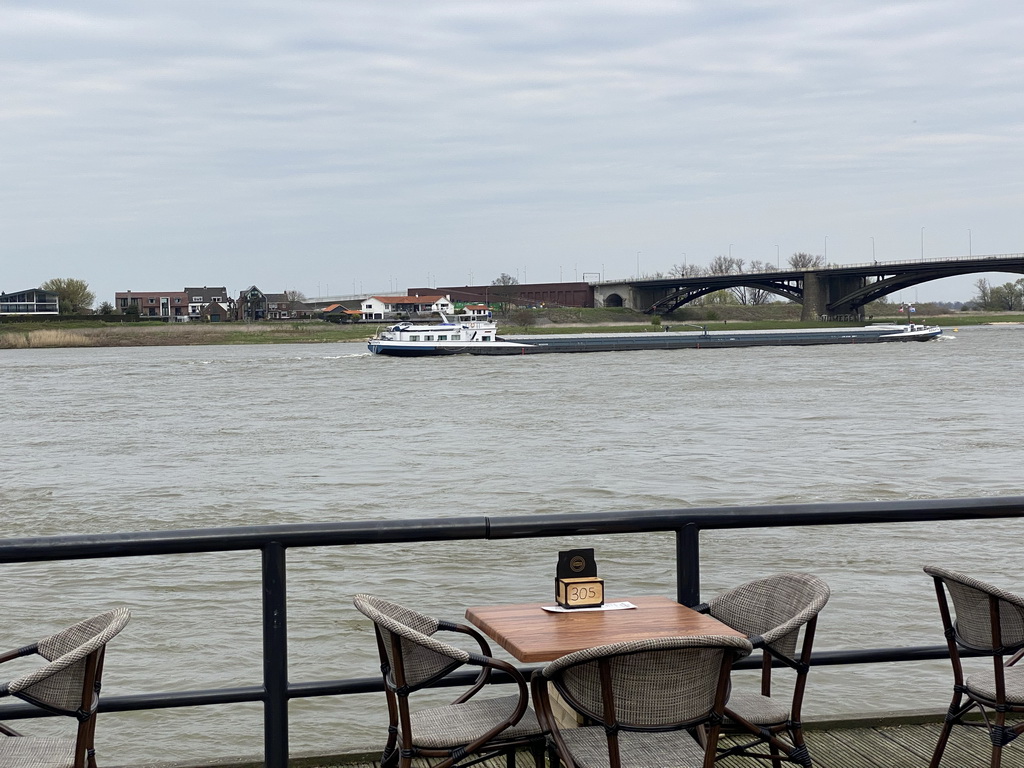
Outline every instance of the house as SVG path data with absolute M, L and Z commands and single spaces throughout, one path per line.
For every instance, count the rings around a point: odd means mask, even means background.
M 180 320 L 187 320 L 189 316 L 189 307 L 188 296 L 187 292 L 169 292 L 165 291 L 147 292 L 124 291 L 115 293 L 115 309 L 122 313 L 134 312 L 130 307 L 136 307 L 140 317 L 157 317 Z
M 357 309 L 352 309 L 341 303 L 333 303 L 323 308 L 321 314 L 322 318 L 326 321 L 338 323 L 345 323 L 356 322 L 362 318 L 362 312 Z
M 459 314 L 463 316 L 467 316 L 473 319 L 489 319 L 492 315 L 490 308 L 485 304 L 467 304 L 460 310 Z
M 236 304 L 238 318 L 243 321 L 248 322 L 263 320 L 267 318 L 268 302 L 265 294 L 254 285 L 241 292 Z
M 188 316 L 193 319 L 199 319 L 204 316 L 203 309 L 211 303 L 221 304 L 222 309 L 232 309 L 234 302 L 228 295 L 226 287 L 204 287 L 185 287 L 184 291 L 188 298 Z M 226 315 L 222 320 L 227 320 Z
M 415 315 L 442 312 L 452 314 L 454 309 L 449 296 L 442 295 L 412 295 L 408 296 L 371 296 L 362 301 L 362 312 L 364 319 L 384 319 L 397 316 L 409 317 Z
M 39 314 L 54 315 L 59 314 L 59 300 L 58 293 L 37 288 L 8 293 L 0 292 L 0 314 Z
M 228 322 L 233 319 L 233 310 L 226 305 L 218 302 L 211 302 L 203 306 L 199 314 L 199 319 L 205 322 Z
M 297 297 L 302 295 L 293 291 L 289 293 L 266 294 L 268 319 L 289 319 L 308 318 L 314 314 L 315 309 Z

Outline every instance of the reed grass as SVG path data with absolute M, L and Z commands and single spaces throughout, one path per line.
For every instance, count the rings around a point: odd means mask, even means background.
M 29 348 L 58 348 L 96 346 L 94 340 L 81 331 L 55 330 L 33 330 L 25 332 L 9 332 L 0 334 L 0 348 L 8 349 Z

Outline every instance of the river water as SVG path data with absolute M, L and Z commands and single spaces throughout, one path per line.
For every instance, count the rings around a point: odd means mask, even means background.
M 361 519 L 636 510 L 701 506 L 1024 495 L 1020 381 L 1024 380 L 1024 326 L 965 328 L 933 343 L 401 360 L 369 356 L 362 344 L 34 350 L 3 351 L 2 423 L 7 445 L 0 471 L 0 501 L 7 537 Z M 130 693 L 258 684 L 261 678 L 258 553 L 3 566 L 5 592 L 0 644 L 14 648 L 101 609 L 125 603 L 134 620 L 109 649 L 104 691 Z M 459 619 L 466 605 L 549 600 L 557 551 L 572 545 L 594 546 L 609 596 L 674 592 L 673 537 L 652 535 L 299 550 L 288 553 L 291 682 L 378 674 L 372 630 L 350 605 L 353 593 L 372 592 L 446 618 Z M 932 587 L 920 568 L 929 561 L 958 567 L 1012 589 L 1020 587 L 1013 544 L 1021 522 L 992 522 L 705 532 L 701 540 L 704 597 L 753 577 L 786 570 L 812 571 L 830 582 L 834 596 L 819 622 L 818 649 L 942 643 Z M 101 716 L 98 732 L 101 761 L 107 765 L 261 753 L 262 710 L 257 704 Z M 820 669 L 811 675 L 805 710 L 808 716 L 890 709 L 944 708 L 950 686 L 949 665 L 934 663 Z M 384 728 L 383 695 L 292 702 L 292 750 L 326 753 L 380 747 Z M 51 732 L 57 723 L 32 723 L 24 729 Z

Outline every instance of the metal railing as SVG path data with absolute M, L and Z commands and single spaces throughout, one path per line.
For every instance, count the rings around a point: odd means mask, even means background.
M 853 525 L 1024 517 L 1024 496 L 888 502 L 819 503 L 798 505 L 748 506 L 526 516 L 439 518 L 242 527 L 8 539 L 0 540 L 0 564 L 252 550 L 262 554 L 263 685 L 191 691 L 162 692 L 104 697 L 100 709 L 110 712 L 253 702 L 264 704 L 264 754 L 267 768 L 286 768 L 288 761 L 288 701 L 297 698 L 365 693 L 383 690 L 380 677 L 288 683 L 286 553 L 289 548 L 468 540 L 492 540 L 660 532 L 675 532 L 677 601 L 690 606 L 700 602 L 700 531 L 795 526 Z M 815 666 L 934 659 L 946 657 L 946 645 L 859 649 L 816 653 Z M 41 716 L 39 710 L 24 703 L 0 706 L 0 720 Z M 453 675 L 452 686 L 470 680 L 473 674 Z

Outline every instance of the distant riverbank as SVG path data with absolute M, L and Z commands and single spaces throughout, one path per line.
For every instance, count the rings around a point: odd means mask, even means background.
M 118 323 L 78 320 L 64 322 L 59 321 L 0 323 L 0 349 L 41 348 L 222 345 L 354 342 L 371 338 L 382 323 L 341 325 L 319 321 L 289 322 L 267 321 L 256 323 L 178 323 L 148 322 Z M 517 324 L 498 318 L 499 332 L 520 334 L 537 333 L 629 332 L 662 330 L 662 323 L 673 330 L 684 330 L 698 326 L 710 329 L 763 329 L 844 326 L 856 323 L 803 322 L 778 317 L 779 312 L 765 312 L 763 319 L 758 319 L 754 307 L 738 307 L 734 317 L 719 317 L 730 313 L 731 307 L 716 309 L 714 319 L 684 318 L 655 318 L 628 310 L 539 310 L 529 324 Z M 914 316 L 913 321 L 950 327 L 1003 323 L 1024 323 L 1024 314 L 959 313 L 954 315 Z M 905 317 L 875 317 L 868 322 L 906 322 Z

